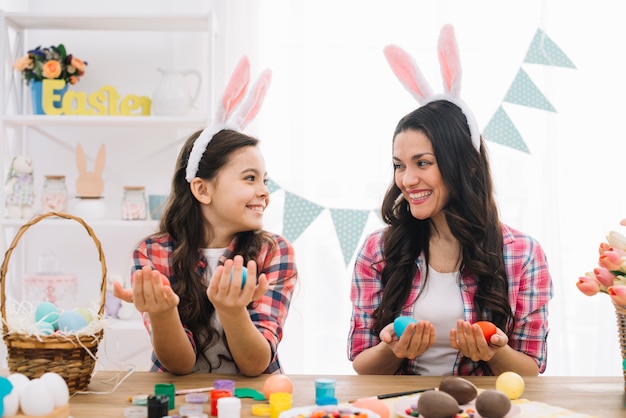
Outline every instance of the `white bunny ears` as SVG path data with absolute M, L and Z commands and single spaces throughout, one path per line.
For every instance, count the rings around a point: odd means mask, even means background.
M 259 111 L 271 82 L 272 71 L 267 69 L 262 72 L 247 97 L 245 95 L 250 79 L 250 65 L 248 57 L 244 54 L 237 65 L 224 92 L 222 100 L 218 103 L 214 118 L 210 126 L 204 129 L 194 143 L 188 161 L 186 171 L 186 179 L 189 183 L 196 176 L 201 158 L 213 136 L 222 130 L 229 129 L 239 131 L 243 130 Z M 233 114 L 233 111 L 238 108 L 237 112 Z
M 461 73 L 460 57 L 453 26 L 448 24 L 441 28 L 438 44 L 438 52 L 444 88 L 444 94 L 433 94 L 430 86 L 412 57 L 405 51 L 397 45 L 389 45 L 384 48 L 383 52 L 391 68 L 401 83 L 421 105 L 437 100 L 446 100 L 458 106 L 466 117 L 470 131 L 472 143 L 476 150 L 480 152 L 480 130 L 472 112 L 468 106 L 460 99 Z

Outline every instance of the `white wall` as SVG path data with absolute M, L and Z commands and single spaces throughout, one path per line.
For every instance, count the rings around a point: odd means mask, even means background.
M 441 24 L 455 24 L 464 70 L 463 97 L 473 109 L 482 129 L 500 104 L 516 73 L 523 67 L 558 112 L 552 113 L 508 104 L 504 105 L 532 152 L 527 154 L 489 142 L 489 147 L 502 217 L 506 222 L 538 238 L 547 253 L 557 292 L 551 306 L 551 327 L 548 375 L 621 375 L 621 364 L 614 313 L 606 294 L 587 299 L 574 288 L 577 277 L 596 266 L 598 245 L 626 214 L 620 180 L 623 176 L 621 157 L 626 143 L 622 130 L 624 86 L 620 83 L 625 61 L 621 40 L 626 38 L 622 3 L 606 0 L 594 2 L 546 1 L 371 1 L 289 1 L 285 0 L 233 1 L 112 1 L 96 4 L 74 1 L 41 2 L 4 1 L 4 8 L 59 11 L 204 11 L 215 5 L 219 29 L 215 80 L 218 91 L 243 52 L 251 56 L 253 76 L 270 66 L 275 76 L 263 110 L 247 131 L 260 137 L 270 175 L 283 189 L 272 194 L 272 203 L 266 213 L 266 228 L 282 232 L 283 201 L 286 190 L 327 208 L 376 209 L 391 177 L 389 155 L 391 134 L 398 119 L 417 105 L 391 74 L 381 52 L 384 45 L 397 42 L 413 54 L 435 90 L 440 88 L 435 46 Z M 293 304 L 280 350 L 286 373 L 353 373 L 345 354 L 350 305 L 348 298 L 351 265 L 345 266 L 330 216 L 327 209 L 294 243 L 302 282 Z M 541 28 L 567 55 L 578 68 L 568 69 L 522 64 L 536 29 Z M 150 50 L 141 76 L 130 79 L 120 76 L 108 81 L 122 89 L 149 93 L 156 80 L 155 66 L 166 55 Z M 110 183 L 116 188 L 132 177 L 135 158 L 111 147 L 111 158 L 125 168 L 118 172 L 107 170 Z M 154 187 L 168 186 L 177 148 L 159 154 Z M 95 63 L 108 43 L 81 45 L 80 39 L 62 39 L 70 49 L 94 56 L 92 69 L 108 63 Z M 80 87 L 98 88 L 104 80 L 85 77 Z M 380 222 L 371 215 L 363 233 L 380 226 Z M 137 148 L 151 139 L 137 132 Z M 93 138 L 91 154 L 104 138 Z

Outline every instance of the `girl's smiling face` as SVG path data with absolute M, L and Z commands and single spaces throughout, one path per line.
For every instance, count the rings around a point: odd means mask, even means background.
M 203 205 L 205 215 L 211 223 L 213 235 L 211 247 L 227 246 L 235 235 L 240 232 L 262 229 L 264 211 L 269 203 L 269 192 L 266 185 L 267 175 L 264 159 L 259 149 L 254 146 L 247 146 L 231 154 L 230 160 L 219 172 L 216 178 L 207 182 L 210 198 L 210 204 Z
M 432 218 L 436 219 L 443 216 L 443 208 L 447 205 L 449 198 L 448 190 L 441 175 L 430 139 L 422 131 L 406 130 L 397 134 L 394 140 L 393 150 L 394 177 L 396 186 L 401 190 L 404 198 L 408 201 L 412 216 L 421 220 Z

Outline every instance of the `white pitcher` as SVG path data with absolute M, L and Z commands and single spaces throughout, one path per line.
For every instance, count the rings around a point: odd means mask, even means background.
M 201 83 L 201 75 L 199 71 L 191 69 L 179 71 L 170 71 L 160 68 L 156 69 L 162 74 L 161 79 L 152 96 L 152 114 L 159 116 L 187 116 L 194 105 L 200 91 Z M 191 94 L 186 78 L 191 75 L 195 83 L 195 89 Z

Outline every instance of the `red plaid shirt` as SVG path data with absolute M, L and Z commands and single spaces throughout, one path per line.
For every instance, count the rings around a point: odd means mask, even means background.
M 271 373 L 282 370 L 278 357 L 277 348 L 282 338 L 283 329 L 294 289 L 297 281 L 297 274 L 294 251 L 292 245 L 284 238 L 278 235 L 273 235 L 274 249 L 267 242 L 263 245 L 256 259 L 258 274 L 265 273 L 270 286 L 267 292 L 248 311 L 253 322 L 259 331 L 267 340 L 271 347 L 272 357 L 270 364 L 264 373 Z M 165 234 L 158 237 L 151 237 L 140 243 L 133 252 L 134 265 L 132 269 L 132 274 L 147 264 L 169 278 L 172 285 L 176 281 L 170 261 L 171 254 L 177 246 L 169 235 Z M 207 260 L 199 249 L 197 269 L 199 280 L 204 276 L 207 265 Z M 234 256 L 233 251 L 235 243 L 233 240 L 220 259 L 220 264 Z M 153 353 L 152 357 L 153 363 L 152 371 L 166 371 Z M 147 330 L 151 335 L 151 326 L 148 315 L 143 314 L 144 322 Z M 195 350 L 192 333 L 185 327 L 189 339 Z
M 504 258 L 509 285 L 509 300 L 513 314 L 513 329 L 508 335 L 510 347 L 529 355 L 536 361 L 541 373 L 545 371 L 547 355 L 548 315 L 548 303 L 553 294 L 553 286 L 545 255 L 538 242 L 526 235 L 503 224 Z M 351 298 L 353 305 L 348 342 L 348 357 L 351 361 L 361 352 L 380 343 L 379 337 L 371 332 L 373 322 L 372 313 L 380 304 L 382 297 L 381 273 L 384 266 L 382 250 L 382 244 L 384 229 L 380 229 L 367 237 L 356 259 L 351 287 Z M 471 322 L 476 322 L 476 313 L 472 302 L 477 289 L 476 276 L 463 273 L 459 284 L 464 306 L 464 320 Z M 402 310 L 402 315 L 412 316 L 414 305 L 410 302 L 416 299 L 422 280 L 422 267 L 425 260 L 421 257 L 417 260 L 418 268 L 413 281 L 412 289 Z M 451 375 L 479 375 L 484 373 L 477 363 L 468 359 L 461 365 L 462 353 L 458 353 Z M 416 374 L 415 361 L 409 360 L 407 366 L 397 373 Z M 437 333 L 443 332 L 447 334 L 450 330 L 437 330 Z

